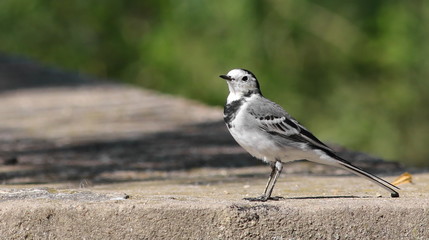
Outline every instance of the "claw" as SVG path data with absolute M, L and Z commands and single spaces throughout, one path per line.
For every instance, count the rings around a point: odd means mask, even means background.
M 268 200 L 269 199 L 264 196 L 259 196 L 261 197 L 249 198 L 245 198 L 243 199 L 249 201 L 253 201 L 257 202 L 256 201 L 260 202 L 264 202 Z
M 284 199 L 283 197 L 279 196 L 272 197 L 268 197 L 264 195 L 261 196 L 252 198 L 245 198 L 243 199 L 249 201 L 262 202 L 266 202 L 268 200 L 279 201 L 277 200 Z

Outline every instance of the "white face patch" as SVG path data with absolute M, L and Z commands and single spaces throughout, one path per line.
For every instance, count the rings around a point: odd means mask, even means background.
M 234 69 L 230 71 L 229 71 L 227 75 L 231 77 L 235 80 L 236 80 L 247 74 L 244 70 L 240 69 Z
M 243 69 L 234 69 L 228 72 L 227 76 L 232 79 L 227 81 L 227 82 L 230 93 L 226 102 L 229 103 L 250 95 L 254 93 L 260 94 L 259 84 L 258 84 L 257 80 L 254 75 L 250 72 Z

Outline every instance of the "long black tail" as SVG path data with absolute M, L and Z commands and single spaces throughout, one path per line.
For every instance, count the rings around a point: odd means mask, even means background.
M 399 197 L 399 193 L 394 189 L 399 189 L 399 188 L 384 180 L 359 168 L 353 165 L 347 161 L 337 156 L 336 157 L 340 166 L 347 170 L 348 170 L 357 175 L 365 177 L 375 183 L 382 187 L 390 192 L 391 192 L 391 197 Z

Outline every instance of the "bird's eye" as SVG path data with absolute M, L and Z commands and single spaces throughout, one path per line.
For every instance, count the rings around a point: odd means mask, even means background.
M 248 79 L 247 75 L 246 77 L 245 75 L 242 79 L 243 81 L 247 81 Z

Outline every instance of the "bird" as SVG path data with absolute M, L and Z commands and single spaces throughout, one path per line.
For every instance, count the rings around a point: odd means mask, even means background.
M 240 68 L 230 70 L 226 75 L 218 76 L 227 82 L 229 93 L 224 109 L 224 121 L 230 133 L 237 143 L 249 153 L 256 158 L 268 163 L 271 168 L 271 172 L 263 194 L 258 197 L 243 198 L 249 201 L 259 201 L 264 202 L 268 200 L 278 200 L 284 197 L 271 196 L 277 180 L 283 168 L 283 164 L 289 162 L 299 160 L 304 160 L 337 167 L 342 168 L 367 179 L 380 186 L 391 193 L 391 197 L 399 197 L 398 188 L 390 183 L 378 177 L 355 166 L 348 161 L 338 156 L 332 149 L 317 138 L 279 105 L 263 96 L 257 78 L 251 71 Z

